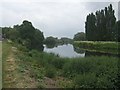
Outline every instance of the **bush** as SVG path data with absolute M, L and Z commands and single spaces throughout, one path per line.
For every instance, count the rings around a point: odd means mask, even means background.
M 26 47 L 21 45 L 17 45 L 17 47 L 20 51 L 27 52 L 29 51 Z
M 95 73 L 87 73 L 85 74 L 86 73 L 78 75 L 74 78 L 75 88 L 94 88 L 96 84 L 97 80 L 96 75 L 95 77 Z
M 61 69 L 63 68 L 63 66 L 66 62 L 67 61 L 61 58 L 55 58 L 51 60 L 50 64 L 54 65 L 56 68 Z
M 92 50 L 95 50 L 101 52 L 99 51 L 110 53 L 114 53 L 112 54 L 116 53 L 114 54 L 118 53 L 118 48 L 120 45 L 120 43 L 118 42 L 110 42 L 96 41 L 74 41 L 74 46 L 81 48 Z
M 91 61 L 84 58 L 85 59 L 81 58 L 83 59 L 76 58 L 78 59 L 73 59 L 66 63 L 63 68 L 64 74 L 67 76 L 71 75 L 72 76 L 76 75 L 77 74 L 81 74 L 87 72 L 91 72 L 89 71 L 95 67 L 94 64 L 93 65 Z
M 103 75 L 103 76 L 97 78 L 96 86 L 94 87 L 99 88 L 115 88 L 114 83 L 113 85 L 113 81 L 112 83 L 108 78 L 108 77 Z
M 55 77 L 56 73 L 55 67 L 54 67 L 50 65 L 49 64 L 47 68 L 46 66 L 46 71 L 45 76 L 50 77 L 48 78 L 52 78 Z

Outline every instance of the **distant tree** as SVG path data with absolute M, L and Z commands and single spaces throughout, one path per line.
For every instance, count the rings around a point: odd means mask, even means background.
M 84 32 L 80 32 L 76 34 L 75 33 L 73 40 L 76 41 L 85 41 L 85 33 Z
M 113 35 L 115 41 L 119 41 L 120 43 L 120 20 L 118 21 L 117 21 L 113 29 L 114 32 Z
M 17 30 L 13 28 L 14 29 L 10 29 L 9 32 L 7 32 L 9 39 L 14 40 L 12 41 L 16 41 L 19 36 L 20 36 L 18 31 Z
M 113 41 L 114 39 L 115 33 L 116 31 L 112 28 L 114 27 L 116 22 L 116 18 L 114 14 L 115 13 L 113 9 L 111 3 L 110 6 L 106 7 L 104 7 L 106 8 L 98 11 L 96 11 L 95 15 L 92 13 L 87 16 L 86 20 L 85 25 L 86 39 L 90 41 Z
M 35 29 L 35 35 L 33 36 L 32 43 L 32 48 L 35 48 L 40 50 L 43 51 L 43 47 L 44 49 L 43 44 L 44 38 L 43 31 L 42 33 L 39 29 Z
M 118 32 L 116 36 L 117 37 L 119 38 L 117 39 L 120 43 L 120 19 L 117 23 L 117 27 L 119 28 L 115 29 L 118 31 L 115 32 Z
M 44 42 L 46 43 L 44 44 L 48 44 L 55 45 L 56 43 L 56 39 L 58 39 L 51 36 L 50 36 L 46 38 Z
M 4 38 L 9 38 L 9 31 L 13 28 L 9 27 L 2 27 L 2 34 Z
M 96 31 L 95 21 L 96 19 L 94 14 L 92 13 L 87 16 L 87 20 L 85 24 L 86 24 L 85 29 L 86 27 L 86 38 L 89 40 L 93 40 L 95 36 L 94 35 L 96 34 L 95 29 Z
M 61 37 L 60 41 L 64 44 L 67 44 L 72 43 L 72 39 L 65 37 Z
M 2 28 L 3 32 L 3 35 L 7 38 L 13 40 L 11 41 L 15 41 L 25 46 L 29 49 L 36 49 L 40 51 L 44 50 L 43 49 L 43 43 L 44 37 L 43 33 L 39 30 L 34 28 L 34 27 L 31 22 L 30 22 L 26 20 L 25 19 L 21 25 L 15 25 L 13 26 L 15 27 L 11 28 L 6 27 Z
M 20 27 L 17 26 L 18 29 L 20 33 L 21 38 L 25 40 L 27 42 L 22 44 L 28 44 L 24 46 L 28 46 L 29 49 L 34 49 L 41 50 L 42 52 L 43 48 L 43 43 L 44 37 L 43 33 L 39 30 L 34 28 L 31 22 L 24 20 L 26 21 L 23 21 L 22 25 L 18 26 Z

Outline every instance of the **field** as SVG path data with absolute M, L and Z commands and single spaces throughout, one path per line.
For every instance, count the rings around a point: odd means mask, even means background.
M 28 88 L 32 88 L 30 87 L 37 88 L 83 88 L 116 88 L 119 86 L 118 75 L 118 58 L 114 57 L 100 56 L 102 57 L 97 56 L 93 56 L 84 58 L 62 58 L 56 55 L 47 53 L 41 52 L 34 50 L 29 51 L 24 47 L 18 44 L 13 43 L 11 44 L 7 42 L 4 42 L 3 45 L 3 62 L 4 68 L 3 70 L 4 74 L 4 78 L 3 87 L 15 87 L 20 88 L 18 87 Z M 14 64 L 10 64 L 10 63 L 8 59 L 11 59 L 13 63 Z M 11 65 L 14 67 L 14 69 L 7 69 L 12 66 Z M 10 82 L 10 80 L 12 80 L 15 79 L 15 81 Z M 8 79 L 8 76 L 12 76 L 10 77 Z

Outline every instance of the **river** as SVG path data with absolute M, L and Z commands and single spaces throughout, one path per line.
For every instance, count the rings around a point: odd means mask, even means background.
M 89 56 L 104 56 L 102 55 L 107 56 L 111 56 L 118 57 L 118 55 L 108 54 L 110 53 L 104 53 L 96 52 L 86 51 L 82 49 L 80 49 L 76 47 L 75 47 L 71 44 L 64 44 L 66 45 L 61 45 L 49 48 L 45 45 L 44 46 L 44 52 L 53 53 L 60 56 L 61 57 L 65 57 L 69 58 L 80 57 L 81 58 Z

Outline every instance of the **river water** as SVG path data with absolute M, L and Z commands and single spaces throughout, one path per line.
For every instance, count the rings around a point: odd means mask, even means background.
M 76 47 L 75 47 L 71 44 L 64 44 L 66 45 L 61 45 L 53 47 L 48 48 L 45 44 L 44 47 L 44 52 L 53 53 L 60 56 L 61 57 L 69 57 L 67 58 L 80 57 L 81 58 L 89 56 L 104 56 L 102 55 L 107 56 L 111 56 L 118 57 L 118 55 L 115 55 L 107 53 L 94 52 L 86 51 L 82 49 L 80 49 Z
M 68 58 L 77 57 L 84 57 L 85 56 L 85 52 L 81 53 L 79 53 L 75 52 L 73 45 L 69 44 L 65 45 L 63 45 L 57 46 L 53 48 L 47 48 L 45 45 L 44 50 L 45 52 L 52 53 L 59 55 L 61 57 L 70 57 Z

